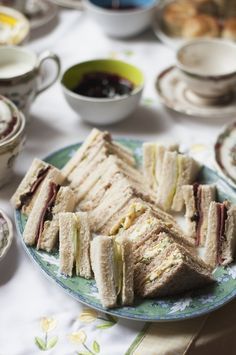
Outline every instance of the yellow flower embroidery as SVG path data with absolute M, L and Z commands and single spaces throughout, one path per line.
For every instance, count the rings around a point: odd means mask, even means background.
M 81 322 L 86 323 L 90 323 L 95 321 L 98 317 L 98 312 L 95 310 L 89 308 L 85 308 L 83 312 L 82 312 L 78 318 Z
M 75 344 L 84 344 L 86 340 L 86 335 L 84 331 L 81 330 L 76 332 L 71 333 L 68 337 L 71 342 Z
M 57 323 L 55 319 L 50 317 L 43 317 L 40 322 L 40 326 L 43 332 L 49 332 L 53 330 L 54 329 L 55 329 Z
M 205 150 L 208 148 L 203 144 L 195 144 L 190 147 L 190 151 L 195 152 L 200 152 Z

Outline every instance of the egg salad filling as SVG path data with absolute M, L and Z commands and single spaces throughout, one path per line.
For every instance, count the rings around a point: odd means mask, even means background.
M 156 219 L 149 217 L 146 221 L 135 228 L 129 235 L 129 239 L 133 241 L 137 240 L 138 239 L 145 234 L 155 225 L 156 221 Z
M 144 252 L 142 258 L 143 260 L 148 259 L 150 259 L 158 255 L 164 250 L 172 244 L 173 244 L 173 241 L 171 239 L 167 238 L 164 238 L 157 242 L 158 244 L 153 246 Z
M 132 204 L 129 209 L 126 215 L 123 216 L 119 221 L 119 222 L 114 225 L 111 229 L 109 233 L 110 236 L 115 235 L 119 233 L 121 229 L 123 230 L 127 230 L 133 223 L 137 217 L 138 217 L 145 212 L 146 208 L 145 206 L 139 203 L 135 204 Z
M 179 263 L 182 259 L 182 255 L 179 251 L 175 251 L 169 256 L 159 265 L 152 271 L 151 271 L 149 275 L 147 276 L 145 281 L 150 282 L 151 282 L 162 276 L 165 272 L 169 271 L 170 269 L 176 265 L 180 264 Z

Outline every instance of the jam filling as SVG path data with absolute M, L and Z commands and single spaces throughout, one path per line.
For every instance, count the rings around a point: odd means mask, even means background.
M 78 94 L 84 96 L 96 98 L 112 98 L 121 96 L 129 94 L 133 90 L 134 86 L 132 82 L 127 79 L 120 76 L 119 75 L 106 72 L 89 72 L 91 73 L 84 74 L 81 80 L 77 86 L 72 91 Z
M 199 246 L 201 237 L 200 230 L 201 232 L 201 227 L 203 220 L 203 216 L 201 206 L 201 188 L 199 184 L 198 183 L 194 183 L 193 186 L 193 192 L 194 196 L 195 208 L 196 211 L 190 220 L 196 222 L 196 237 L 195 242 L 196 246 Z
M 44 169 L 42 169 L 39 171 L 35 181 L 34 182 L 30 188 L 30 190 L 20 196 L 20 204 L 19 209 L 22 209 L 23 207 L 28 205 L 33 195 L 34 195 L 42 181 L 43 181 L 50 168 L 50 166 L 49 166 Z
M 222 264 L 224 260 L 223 261 L 222 254 L 222 249 L 223 243 L 226 239 L 225 232 L 225 225 L 227 218 L 227 207 L 225 203 L 217 203 L 217 262 L 218 264 Z
M 46 202 L 43 210 L 40 217 L 36 235 L 36 243 L 38 242 L 43 231 L 43 227 L 46 220 L 51 221 L 53 216 L 52 212 L 53 206 L 54 206 L 57 194 L 60 187 L 60 186 L 52 182 L 51 181 L 50 188 L 50 189 L 47 201 Z

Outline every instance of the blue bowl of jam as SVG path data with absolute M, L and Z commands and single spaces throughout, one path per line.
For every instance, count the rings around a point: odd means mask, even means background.
M 61 82 L 64 95 L 68 103 L 75 112 L 79 114 L 82 119 L 88 122 L 98 125 L 102 125 L 111 124 L 122 120 L 130 115 L 137 107 L 140 101 L 144 85 L 144 76 L 140 69 L 128 63 L 122 61 L 109 59 L 99 59 L 80 63 L 68 68 L 63 75 Z
M 130 37 L 134 36 L 140 33 L 146 29 L 151 25 L 153 14 L 158 1 L 156 0 L 85 0 L 85 5 L 87 9 L 88 14 L 102 29 L 106 34 L 112 37 L 117 37 L 121 38 Z

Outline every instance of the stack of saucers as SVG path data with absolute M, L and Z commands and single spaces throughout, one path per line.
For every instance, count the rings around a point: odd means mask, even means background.
M 20 151 L 21 151 L 25 140 L 25 118 L 24 116 L 11 101 L 4 97 L 0 95 L 0 187 L 8 181 L 12 174 L 12 170 L 13 164 Z

